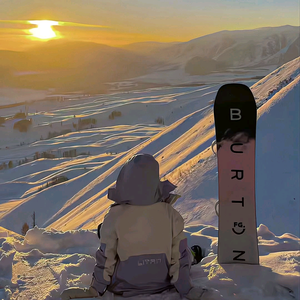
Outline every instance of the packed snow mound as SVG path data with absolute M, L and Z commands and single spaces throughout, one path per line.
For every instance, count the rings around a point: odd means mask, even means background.
M 95 263 L 95 253 L 100 244 L 95 231 L 83 230 L 76 230 L 65 232 L 40 228 L 36 227 L 27 231 L 23 242 L 17 241 L 10 237 L 0 239 L 0 271 L 0 295 L 5 299 L 16 299 L 16 295 L 22 299 L 47 299 L 58 300 L 61 292 L 66 288 L 71 286 L 86 287 L 90 284 Z M 197 265 L 192 266 L 191 275 L 193 285 L 204 286 L 215 289 L 222 296 L 211 299 L 246 300 L 284 300 L 299 299 L 300 261 L 300 239 L 290 234 L 286 234 L 279 237 L 270 231 L 265 225 L 261 224 L 258 229 L 260 256 L 260 265 L 219 265 L 217 261 L 217 227 L 200 224 L 188 226 L 184 230 L 190 247 L 195 244 L 205 247 L 207 256 Z M 160 300 L 180 300 L 179 296 L 174 290 L 157 295 L 148 295 L 135 297 L 131 299 Z M 115 298 L 124 299 L 106 292 L 103 299 L 107 300 Z M 11 298 L 6 295 L 10 294 Z
M 25 236 L 23 243 L 17 242 L 14 245 L 17 251 L 28 252 L 37 249 L 43 253 L 69 253 L 63 251 L 71 251 L 70 248 L 74 249 L 75 248 L 81 249 L 86 248 L 86 252 L 92 255 L 94 254 L 96 250 L 95 245 L 97 245 L 98 239 L 97 235 L 90 231 L 84 230 L 72 231 L 68 231 L 64 232 L 53 229 L 49 230 L 41 229 L 36 226 L 32 229 L 28 230 Z

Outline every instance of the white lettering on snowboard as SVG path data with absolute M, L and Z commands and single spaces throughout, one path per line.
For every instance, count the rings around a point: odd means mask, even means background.
M 232 121 L 236 121 L 241 119 L 242 118 L 241 114 L 241 110 L 237 108 L 230 108 L 230 120 Z

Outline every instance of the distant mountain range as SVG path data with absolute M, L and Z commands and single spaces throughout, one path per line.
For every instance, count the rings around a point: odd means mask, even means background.
M 28 87 L 37 89 L 54 88 L 61 91 L 67 91 L 83 90 L 91 92 L 100 92 L 105 90 L 105 83 L 118 81 L 143 75 L 159 70 L 184 69 L 185 73 L 192 75 L 205 75 L 214 72 L 238 71 L 240 69 L 252 69 L 269 66 L 276 68 L 300 55 L 300 48 L 299 27 L 286 25 L 287 26 L 262 28 L 250 30 L 222 31 L 194 39 L 187 42 L 167 43 L 148 42 L 131 44 L 119 48 L 88 42 L 79 42 L 59 40 L 47 42 L 42 46 L 24 52 L 8 51 L 0 50 L 0 86 Z
M 0 51 L 0 80 L 3 86 L 9 86 L 40 89 L 51 88 L 55 88 L 62 91 L 66 90 L 70 91 L 83 90 L 94 92 L 101 92 L 104 88 L 103 83 L 141 75 L 147 72 L 149 65 L 153 64 L 153 59 L 125 50 L 95 43 L 79 42 L 64 42 L 50 41 L 41 47 L 32 49 L 26 52 Z
M 299 27 L 286 26 L 271 28 L 263 28 L 251 30 L 223 31 L 201 37 L 187 42 L 174 45 L 162 51 L 158 51 L 155 55 L 159 58 L 170 63 L 179 64 L 184 64 L 189 60 L 195 57 L 199 57 L 206 58 L 225 63 L 232 67 L 254 67 L 279 63 L 281 56 L 285 54 L 288 50 L 299 37 Z

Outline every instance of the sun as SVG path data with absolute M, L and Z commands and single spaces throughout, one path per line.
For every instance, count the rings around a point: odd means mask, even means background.
M 55 31 L 52 28 L 53 25 L 59 25 L 59 23 L 55 21 L 43 20 L 40 20 L 36 21 L 27 21 L 31 24 L 34 24 L 38 26 L 35 28 L 29 29 L 30 34 L 31 32 L 31 37 L 38 38 L 38 39 L 47 40 L 52 39 L 57 37 L 57 35 Z

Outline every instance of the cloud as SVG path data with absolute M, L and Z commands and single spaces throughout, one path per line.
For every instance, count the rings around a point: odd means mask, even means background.
M 88 29 L 88 28 L 93 29 L 112 29 L 112 27 L 107 26 L 103 25 L 87 24 L 73 22 L 69 22 L 50 20 L 53 21 L 54 21 L 58 23 L 57 25 L 51 25 L 54 26 L 75 27 L 79 28 L 83 28 Z M 0 20 L 0 27 L 20 27 L 25 28 L 23 27 L 31 26 L 32 28 L 32 23 L 30 23 L 38 20 Z
M 78 27 L 82 27 L 87 28 L 85 27 L 94 28 L 111 28 L 111 27 L 103 25 L 86 24 L 71 22 L 60 22 L 59 20 L 59 25 L 68 26 Z

